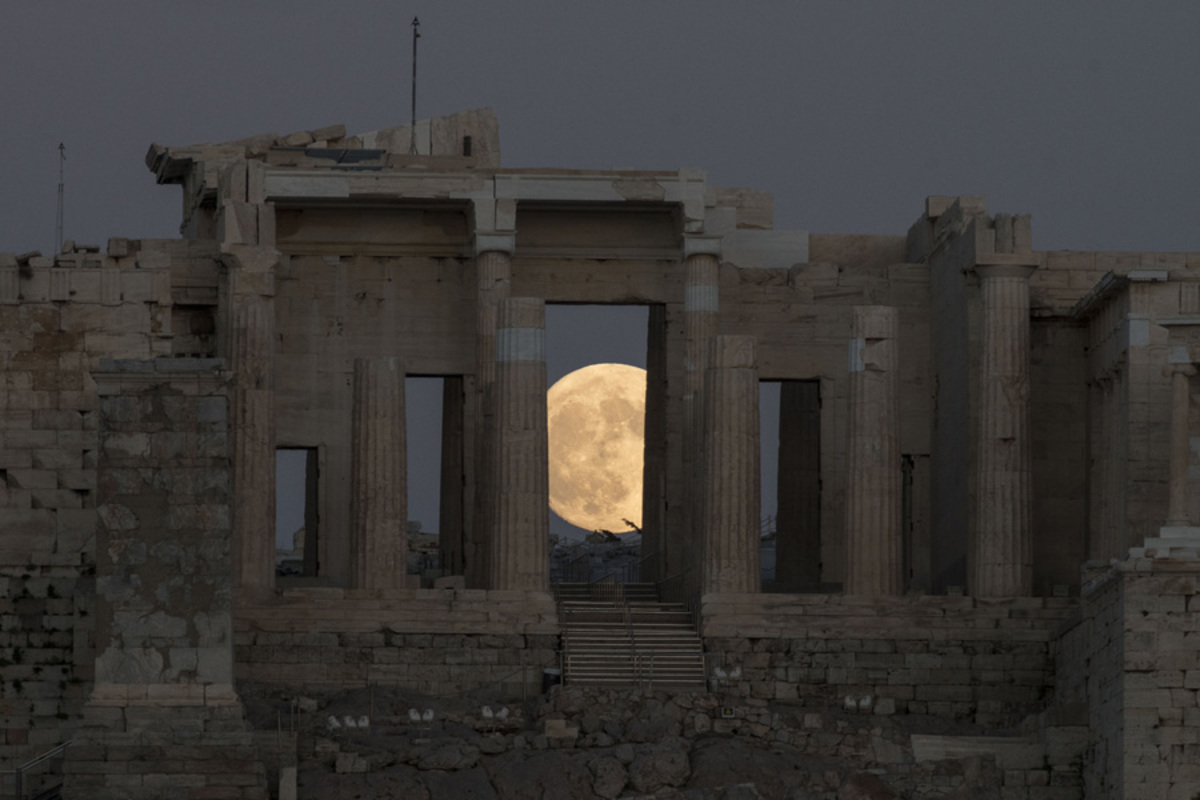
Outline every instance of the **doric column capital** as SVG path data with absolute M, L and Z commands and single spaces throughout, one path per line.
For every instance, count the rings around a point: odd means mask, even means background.
M 721 252 L 722 237 L 701 235 L 684 235 L 683 252 L 685 259 L 695 256 L 713 256 L 719 260 Z
M 515 251 L 515 232 L 477 231 L 474 237 L 474 249 L 477 256 L 487 252 L 501 252 L 511 257 Z
M 1163 369 L 1164 376 L 1169 377 L 1177 375 L 1182 375 L 1189 378 L 1196 375 L 1198 370 L 1194 363 L 1186 362 L 1170 363 Z
M 1027 280 L 1039 266 L 1035 263 L 977 263 L 972 270 L 981 279 L 994 279 L 1009 278 Z M 1005 258 L 1019 259 L 1024 257 L 1018 256 L 1009 256 Z
M 286 257 L 276 249 L 242 245 L 233 245 L 223 250 L 220 255 L 221 262 L 224 266 L 230 278 L 229 289 L 234 296 L 258 295 L 264 297 L 275 297 L 275 274 L 280 263 Z

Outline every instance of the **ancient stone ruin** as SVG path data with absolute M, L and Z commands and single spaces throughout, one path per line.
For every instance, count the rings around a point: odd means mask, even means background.
M 981 196 L 927 197 L 909 231 L 855 236 L 775 229 L 770 195 L 709 185 L 704 172 L 501 168 L 497 122 L 488 109 L 351 137 L 343 127 L 184 147 L 152 146 L 145 161 L 159 182 L 182 188 L 181 238 L 66 246 L 56 255 L 0 253 L 0 677 L 0 755 L 25 794 L 63 783 L 63 797 L 522 796 L 1192 798 L 1200 786 L 1200 412 L 1200 254 L 1034 251 L 1029 216 L 989 213 Z M 643 536 L 637 580 L 551 585 L 547 514 L 545 304 L 642 305 L 648 307 Z M 405 376 L 439 377 L 444 388 L 437 581 L 408 576 Z M 781 383 L 775 580 L 760 580 L 759 383 Z M 277 450 L 304 452 L 306 521 L 291 575 L 277 575 L 274 514 Z

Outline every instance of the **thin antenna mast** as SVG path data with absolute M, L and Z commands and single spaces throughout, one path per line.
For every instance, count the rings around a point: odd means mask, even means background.
M 417 41 L 420 37 L 419 26 L 419 20 L 416 16 L 411 23 L 413 32 L 412 47 L 412 81 L 411 104 L 410 154 L 418 154 L 416 139 L 416 114 L 417 76 Z
M 60 156 L 59 171 L 59 180 L 57 190 L 57 207 L 56 226 L 55 253 L 60 253 L 62 249 L 63 239 L 64 215 L 64 177 L 65 145 L 61 141 L 58 147 Z

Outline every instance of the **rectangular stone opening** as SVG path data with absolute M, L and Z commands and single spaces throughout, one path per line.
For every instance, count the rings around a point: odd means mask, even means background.
M 285 447 L 276 449 L 276 516 L 275 520 L 276 574 L 277 578 L 315 578 L 319 573 L 318 542 L 319 526 L 319 452 L 317 447 Z

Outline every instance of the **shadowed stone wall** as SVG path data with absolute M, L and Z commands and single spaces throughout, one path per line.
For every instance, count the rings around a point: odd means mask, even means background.
M 84 713 L 84 726 L 67 754 L 65 789 L 75 797 L 86 793 L 96 798 L 205 797 L 265 798 L 265 773 L 245 724 L 242 706 L 233 688 L 233 568 L 230 551 L 230 503 L 227 383 L 222 361 L 214 359 L 161 359 L 154 361 L 106 361 L 96 377 L 100 400 L 100 444 L 98 466 L 97 605 L 95 683 Z

